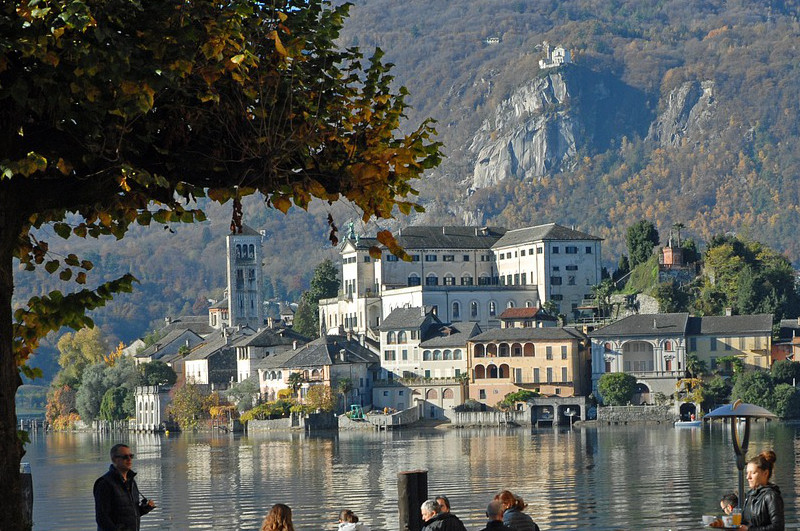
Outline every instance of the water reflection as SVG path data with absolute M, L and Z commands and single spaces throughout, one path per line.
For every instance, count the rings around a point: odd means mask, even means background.
M 334 529 L 338 510 L 350 507 L 375 529 L 397 529 L 397 474 L 403 470 L 428 469 L 429 494 L 446 494 L 469 529 L 483 528 L 485 506 L 495 493 L 507 487 L 529 502 L 528 511 L 543 529 L 697 529 L 702 514 L 715 511 L 720 494 L 736 489 L 737 476 L 728 426 L 718 425 L 701 429 L 618 426 L 593 429 L 555 430 L 496 429 L 417 432 L 346 433 L 311 437 L 296 433 L 271 433 L 250 437 L 227 435 L 176 435 L 126 434 L 121 439 L 131 445 L 137 455 L 135 467 L 142 493 L 156 500 L 160 508 L 143 518 L 143 529 L 257 529 L 268 508 L 278 501 L 292 506 L 298 530 Z M 27 455 L 35 479 L 35 529 L 92 529 L 93 523 L 92 483 L 108 466 L 108 448 L 118 440 L 95 434 L 52 434 L 35 436 Z M 794 463 L 800 452 L 800 438 L 794 427 L 758 423 L 751 434 L 751 452 L 773 446 L 778 454 L 776 481 L 784 492 L 789 522 L 796 522 L 799 477 Z

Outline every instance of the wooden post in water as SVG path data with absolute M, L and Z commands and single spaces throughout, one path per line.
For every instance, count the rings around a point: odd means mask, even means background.
M 427 474 L 427 470 L 413 470 L 413 471 L 398 472 L 398 493 L 399 527 L 400 531 L 420 531 L 422 527 L 422 521 L 420 508 L 423 502 L 427 500 L 428 493 Z
M 29 463 L 21 463 L 20 469 L 21 483 L 23 520 L 26 526 L 26 529 L 32 529 L 33 521 L 33 491 L 32 476 Z

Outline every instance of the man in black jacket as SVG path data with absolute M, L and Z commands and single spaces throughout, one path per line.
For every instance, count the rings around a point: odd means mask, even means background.
M 511 528 L 507 526 L 503 523 L 503 515 L 504 509 L 501 501 L 495 500 L 490 502 L 486 511 L 486 515 L 488 519 L 487 526 L 480 531 L 511 531 Z
M 425 501 L 421 507 L 421 514 L 423 521 L 423 526 L 422 531 L 466 531 L 462 522 L 453 514 L 449 512 L 442 512 L 440 504 L 434 499 Z
M 154 502 L 141 496 L 134 478 L 136 474 L 131 468 L 134 456 L 131 452 L 129 447 L 123 444 L 115 444 L 110 451 L 110 455 L 112 462 L 107 473 L 96 480 L 93 490 L 95 501 L 96 520 L 98 527 L 98 531 L 138 531 L 140 526 L 140 517 L 155 508 Z

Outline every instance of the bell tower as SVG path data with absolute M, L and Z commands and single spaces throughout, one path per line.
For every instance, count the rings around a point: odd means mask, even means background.
M 227 255 L 227 284 L 229 324 L 233 327 L 247 325 L 256 330 L 264 326 L 263 299 L 261 293 L 261 287 L 263 282 L 262 267 L 262 259 L 261 234 L 243 223 L 240 233 L 229 234 L 226 239 Z

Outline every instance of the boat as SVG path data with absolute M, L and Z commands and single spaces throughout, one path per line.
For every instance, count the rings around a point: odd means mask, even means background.
M 692 420 L 690 421 L 675 421 L 674 423 L 674 427 L 678 428 L 679 427 L 699 427 L 703 424 L 701 420 Z

